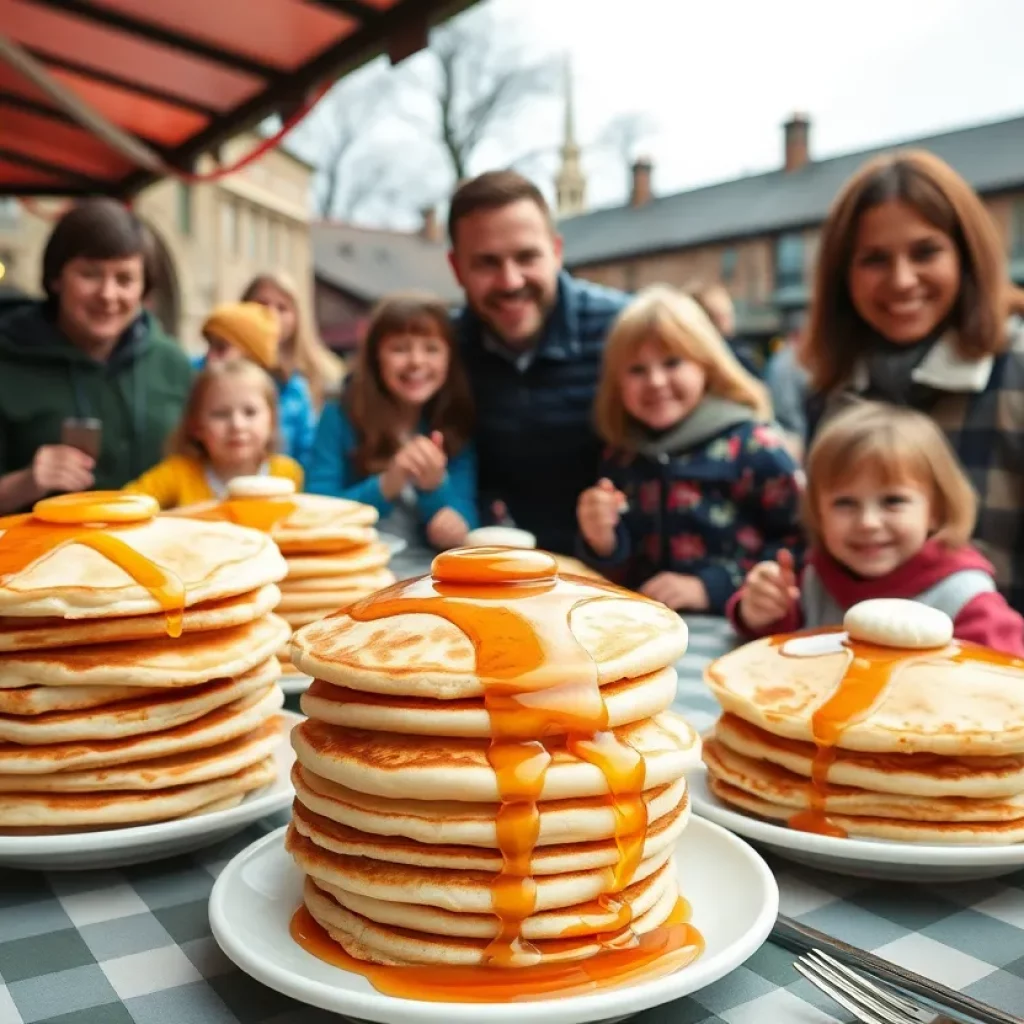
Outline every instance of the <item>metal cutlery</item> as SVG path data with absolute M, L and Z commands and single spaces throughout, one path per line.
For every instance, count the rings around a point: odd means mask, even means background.
M 780 914 L 770 937 L 776 944 L 801 954 L 815 950 L 828 953 L 833 959 L 868 976 L 874 981 L 884 982 L 905 995 L 917 996 L 947 1013 L 954 1013 L 957 1019 L 982 1024 L 1024 1024 L 1024 1019 L 983 1003 L 946 986 L 889 962 L 869 952 L 850 945 Z

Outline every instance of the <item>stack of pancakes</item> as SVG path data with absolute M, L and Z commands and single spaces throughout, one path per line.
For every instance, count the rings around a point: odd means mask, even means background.
M 280 584 L 282 595 L 276 611 L 294 630 L 318 620 L 394 583 L 395 578 L 389 567 L 390 549 L 379 537 L 375 528 L 378 517 L 377 510 L 371 506 L 348 500 L 316 495 L 300 494 L 293 497 L 295 512 L 274 524 L 270 534 L 284 555 L 288 567 L 287 576 Z M 294 671 L 285 649 L 282 653 L 282 664 L 286 671 Z
M 1004 844 L 1024 841 L 1024 661 L 951 639 L 951 626 L 932 643 L 908 630 L 906 647 L 878 633 L 868 639 L 837 628 L 755 641 L 724 656 L 708 667 L 706 679 L 725 711 L 703 746 L 710 788 L 720 800 L 740 810 L 805 831 L 828 835 L 929 843 Z M 918 608 L 899 610 L 883 627 L 889 635 L 919 615 Z
M 667 921 L 678 900 L 673 851 L 690 815 L 684 772 L 699 762 L 699 737 L 668 709 L 678 682 L 673 664 L 686 649 L 686 626 L 663 606 L 603 583 L 557 575 L 555 559 L 542 552 L 476 548 L 448 552 L 435 559 L 432 576 L 407 581 L 299 631 L 293 641 L 293 661 L 316 680 L 301 700 L 307 719 L 293 730 L 295 803 L 286 845 L 307 878 L 303 902 L 315 921 L 350 955 L 369 963 L 525 966 L 539 962 L 589 957 L 607 947 L 609 936 L 652 931 Z
M 138 511 L 149 499 L 102 498 L 86 524 L 58 526 L 25 516 L 0 520 L 0 830 L 8 833 L 87 830 L 165 820 L 231 806 L 275 779 L 273 752 L 285 733 L 276 653 L 290 631 L 272 612 L 286 565 L 266 535 L 229 524 L 154 517 Z M 107 513 L 131 520 L 104 527 L 98 520 Z M 57 504 L 56 518 L 65 517 L 70 504 Z
M 265 530 L 278 546 L 287 563 L 287 575 L 280 583 L 281 597 L 275 612 L 294 629 L 316 621 L 396 581 L 389 568 L 390 550 L 380 539 L 375 528 L 378 517 L 377 509 L 358 502 L 326 496 L 294 493 L 294 485 L 288 480 L 266 477 L 243 477 L 230 481 L 228 500 L 177 510 L 175 514 L 206 519 L 222 519 Z M 284 674 L 295 673 L 285 644 L 278 654 Z

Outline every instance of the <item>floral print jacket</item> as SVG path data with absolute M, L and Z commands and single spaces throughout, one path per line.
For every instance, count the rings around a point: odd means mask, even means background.
M 798 567 L 802 564 L 803 540 L 798 520 L 800 471 L 783 444 L 781 432 L 776 426 L 749 420 L 734 424 L 681 450 L 668 439 L 663 451 L 648 445 L 646 452 L 606 451 L 600 475 L 607 477 L 626 495 L 628 507 L 619 523 L 617 549 L 603 560 L 580 537 L 577 552 L 583 560 L 617 582 L 636 589 L 658 572 L 669 571 L 700 578 L 709 596 L 709 613 L 722 615 L 731 596 L 740 588 L 748 571 L 759 561 L 775 558 L 782 547 L 793 553 Z

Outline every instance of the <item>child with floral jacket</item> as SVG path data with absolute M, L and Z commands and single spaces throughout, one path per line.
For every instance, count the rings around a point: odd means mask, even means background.
M 721 614 L 753 565 L 787 550 L 799 561 L 803 550 L 799 521 L 799 469 L 785 447 L 781 432 L 769 423 L 770 404 L 763 386 L 744 370 L 698 305 L 688 297 L 662 286 L 643 292 L 615 323 L 606 345 L 596 405 L 597 428 L 609 444 L 598 483 L 583 493 L 578 501 L 578 555 L 606 575 L 678 610 Z

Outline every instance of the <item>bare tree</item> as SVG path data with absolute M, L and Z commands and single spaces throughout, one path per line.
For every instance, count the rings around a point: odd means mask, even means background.
M 411 60 L 404 80 L 402 112 L 406 121 L 433 143 L 443 165 L 444 189 L 481 169 L 481 159 L 489 151 L 502 152 L 502 165 L 518 163 L 517 152 L 536 154 L 538 121 L 544 132 L 544 107 L 554 111 L 561 81 L 559 60 L 554 55 L 533 53 L 518 37 L 513 23 L 497 17 L 491 9 L 478 7 L 433 32 L 429 49 Z M 557 131 L 557 120 L 552 116 L 550 133 Z
M 318 169 L 313 188 L 316 213 L 323 218 L 353 219 L 379 201 L 389 202 L 399 190 L 395 172 L 401 165 L 393 148 L 374 133 L 378 120 L 394 96 L 394 76 L 383 63 L 375 63 L 352 76 L 339 80 L 294 133 L 294 146 Z
M 587 147 L 595 156 L 610 161 L 624 178 L 625 194 L 629 193 L 633 164 L 640 154 L 641 145 L 656 133 L 657 126 L 651 116 L 643 112 L 631 111 L 613 117 L 604 127 L 593 142 Z

